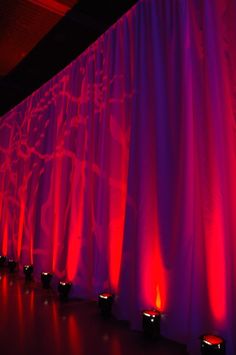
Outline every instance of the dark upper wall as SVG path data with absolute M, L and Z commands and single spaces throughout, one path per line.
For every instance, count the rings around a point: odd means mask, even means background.
M 0 77 L 0 115 L 2 115 L 11 109 L 61 70 L 81 53 L 104 32 L 133 5 L 138 1 L 136 0 L 80 0 L 51 30 L 32 50 L 29 54 L 24 57 L 7 75 Z

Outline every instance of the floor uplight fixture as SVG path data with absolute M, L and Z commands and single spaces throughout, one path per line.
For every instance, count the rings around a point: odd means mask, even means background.
M 111 315 L 112 311 L 112 306 L 114 298 L 114 295 L 110 293 L 105 292 L 100 294 L 99 293 L 98 302 L 98 303 L 102 316 L 107 317 L 108 317 Z
M 42 272 L 41 275 L 41 280 L 43 288 L 50 288 L 51 278 L 52 280 L 53 275 L 51 273 L 47 272 Z
M 210 355 L 225 354 L 225 343 L 224 339 L 218 336 L 209 334 L 208 334 L 201 336 L 201 353 L 205 355 Z
M 160 335 L 160 329 L 161 313 L 159 310 L 155 309 L 153 310 L 146 310 L 142 312 L 142 322 L 143 330 L 144 334 L 152 338 L 158 338 Z

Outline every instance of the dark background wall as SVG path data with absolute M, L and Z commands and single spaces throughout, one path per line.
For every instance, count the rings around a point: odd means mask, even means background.
M 61 70 L 81 53 L 104 32 L 130 8 L 138 1 L 136 0 L 62 0 L 58 1 L 36 0 L 1 0 L 0 7 L 0 115 L 2 115 L 11 109 Z

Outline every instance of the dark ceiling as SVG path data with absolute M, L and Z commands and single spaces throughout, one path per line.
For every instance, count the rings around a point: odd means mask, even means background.
M 8 111 L 61 70 L 81 53 L 104 32 L 133 5 L 139 0 L 34 0 L 0 0 L 0 116 Z

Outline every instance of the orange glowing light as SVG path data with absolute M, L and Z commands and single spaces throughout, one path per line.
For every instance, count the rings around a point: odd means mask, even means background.
M 157 291 L 156 302 L 156 306 L 159 310 L 160 309 L 162 308 L 161 297 L 160 286 L 158 283 L 157 287 Z
M 161 250 L 159 230 L 157 216 L 159 212 L 155 209 L 153 203 L 152 211 L 147 212 L 145 217 L 146 221 L 145 234 L 147 234 L 149 238 L 143 238 L 143 242 L 141 251 L 142 255 L 142 259 L 140 271 L 141 291 L 142 299 L 142 303 L 147 305 L 154 306 L 161 310 L 165 309 L 166 295 L 166 284 L 165 269 L 162 260 L 162 252 Z

